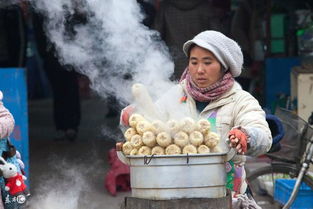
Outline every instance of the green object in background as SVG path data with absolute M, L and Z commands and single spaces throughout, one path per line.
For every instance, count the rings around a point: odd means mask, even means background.
M 274 53 L 284 53 L 285 51 L 285 40 L 283 39 L 273 40 L 272 38 L 271 43 L 271 52 Z
M 305 29 L 300 29 L 298 30 L 297 30 L 296 34 L 297 36 L 301 36 L 305 33 Z
M 285 34 L 285 14 L 273 14 L 271 17 L 270 29 L 271 31 L 271 38 L 284 38 Z
M 275 114 L 277 106 L 278 107 L 280 107 L 289 109 L 288 105 L 290 98 L 290 96 L 288 95 L 286 95 L 282 93 L 280 94 L 278 94 L 275 101 L 272 103 L 271 112 L 273 114 Z

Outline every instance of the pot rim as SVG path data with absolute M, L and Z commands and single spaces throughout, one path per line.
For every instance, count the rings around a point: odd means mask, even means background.
M 215 153 L 199 154 L 184 154 L 168 155 L 124 155 L 125 157 L 130 158 L 148 158 L 146 157 L 153 158 L 172 158 L 183 157 L 181 158 L 190 157 L 200 157 L 217 156 L 224 156 L 228 154 L 228 152 L 224 152 L 220 153 Z

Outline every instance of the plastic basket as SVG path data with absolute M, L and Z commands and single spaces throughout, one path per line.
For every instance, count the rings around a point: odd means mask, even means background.
M 274 194 L 274 199 L 280 203 L 283 204 L 287 203 L 288 200 L 291 194 L 295 184 L 296 180 L 292 179 L 276 179 L 275 183 Z M 291 206 L 290 209 L 313 209 L 313 190 L 308 186 L 304 183 L 302 183 L 299 189 L 297 196 L 295 200 Z

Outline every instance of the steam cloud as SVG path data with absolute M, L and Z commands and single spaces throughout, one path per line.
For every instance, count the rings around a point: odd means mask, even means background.
M 160 41 L 157 32 L 149 29 L 141 23 L 144 17 L 136 0 L 29 0 L 34 9 L 42 14 L 46 18 L 45 27 L 45 31 L 50 39 L 51 43 L 55 45 L 59 58 L 63 64 L 73 66 L 75 70 L 85 75 L 90 79 L 92 89 L 105 98 L 110 95 L 115 95 L 119 102 L 126 105 L 132 102 L 130 85 L 138 82 L 144 84 L 154 99 L 158 97 L 173 85 L 169 78 L 173 72 L 174 66 L 167 49 L 163 42 Z M 61 208 L 68 209 L 77 208 L 78 204 L 78 199 L 81 191 L 85 190 L 85 186 L 81 177 L 77 177 L 77 172 L 74 174 L 69 174 L 65 176 L 65 182 L 61 182 L 56 178 L 52 178 L 51 182 L 45 182 L 45 185 L 55 185 L 51 190 L 44 192 L 40 195 L 33 197 L 33 201 L 32 208 Z M 69 34 L 68 27 L 68 18 L 74 15 L 75 13 L 82 14 L 87 18 L 83 22 L 72 26 L 72 34 Z M 72 188 L 72 185 L 77 185 L 68 192 L 68 187 Z M 39 191 L 45 191 L 45 189 L 38 188 Z M 12 0 L 12 4 L 19 0 Z M 70 176 L 76 176 L 72 179 L 69 179 Z M 66 184 L 67 179 L 71 185 Z M 131 79 L 125 79 L 125 77 L 131 77 Z M 66 196 L 63 191 L 67 191 Z M 69 203 L 64 206 L 64 202 Z
M 162 92 L 169 88 L 170 83 L 168 79 L 173 71 L 173 64 L 170 58 L 168 51 L 163 42 L 159 41 L 157 32 L 150 30 L 141 23 L 144 17 L 136 0 L 67 0 L 55 0 L 51 1 L 41 0 L 32 1 L 32 5 L 46 17 L 45 30 L 50 38 L 51 42 L 55 44 L 60 58 L 64 64 L 69 64 L 74 66 L 75 70 L 89 77 L 93 89 L 102 97 L 106 97 L 111 94 L 116 95 L 119 101 L 125 104 L 131 102 L 130 91 L 130 86 L 132 83 L 139 82 L 147 86 L 149 91 L 154 98 Z M 86 16 L 86 22 L 74 25 L 73 28 L 75 35 L 68 35 L 67 24 L 67 18 L 74 14 L 75 12 Z M 129 76 L 133 79 L 124 79 Z
M 86 173 L 91 173 L 84 165 L 76 163 L 76 165 L 74 165 L 68 161 L 61 160 L 56 157 L 55 156 L 53 161 L 49 163 L 53 172 L 48 175 L 44 175 L 41 181 L 45 183 L 43 183 L 35 189 L 37 192 L 30 200 L 29 204 L 29 208 L 36 209 L 54 209 L 58 208 L 67 209 L 81 208 L 80 205 L 86 204 L 83 195 L 83 191 L 88 191 L 90 187 L 86 180 Z M 96 205 L 89 202 L 90 209 L 97 208 L 93 206 Z M 54 163 L 57 161 L 59 163 Z

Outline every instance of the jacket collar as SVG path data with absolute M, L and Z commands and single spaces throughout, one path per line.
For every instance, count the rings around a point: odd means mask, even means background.
M 224 105 L 225 105 L 234 101 L 234 97 L 232 97 L 238 90 L 242 90 L 240 84 L 235 81 L 234 84 L 231 89 L 223 94 L 222 96 L 215 100 L 210 102 L 205 108 L 202 112 L 208 111 Z M 195 106 L 195 101 L 187 91 L 186 88 L 186 83 L 184 79 L 180 84 L 181 84 L 184 90 L 184 92 L 187 96 L 188 100 L 190 100 L 193 105 Z

